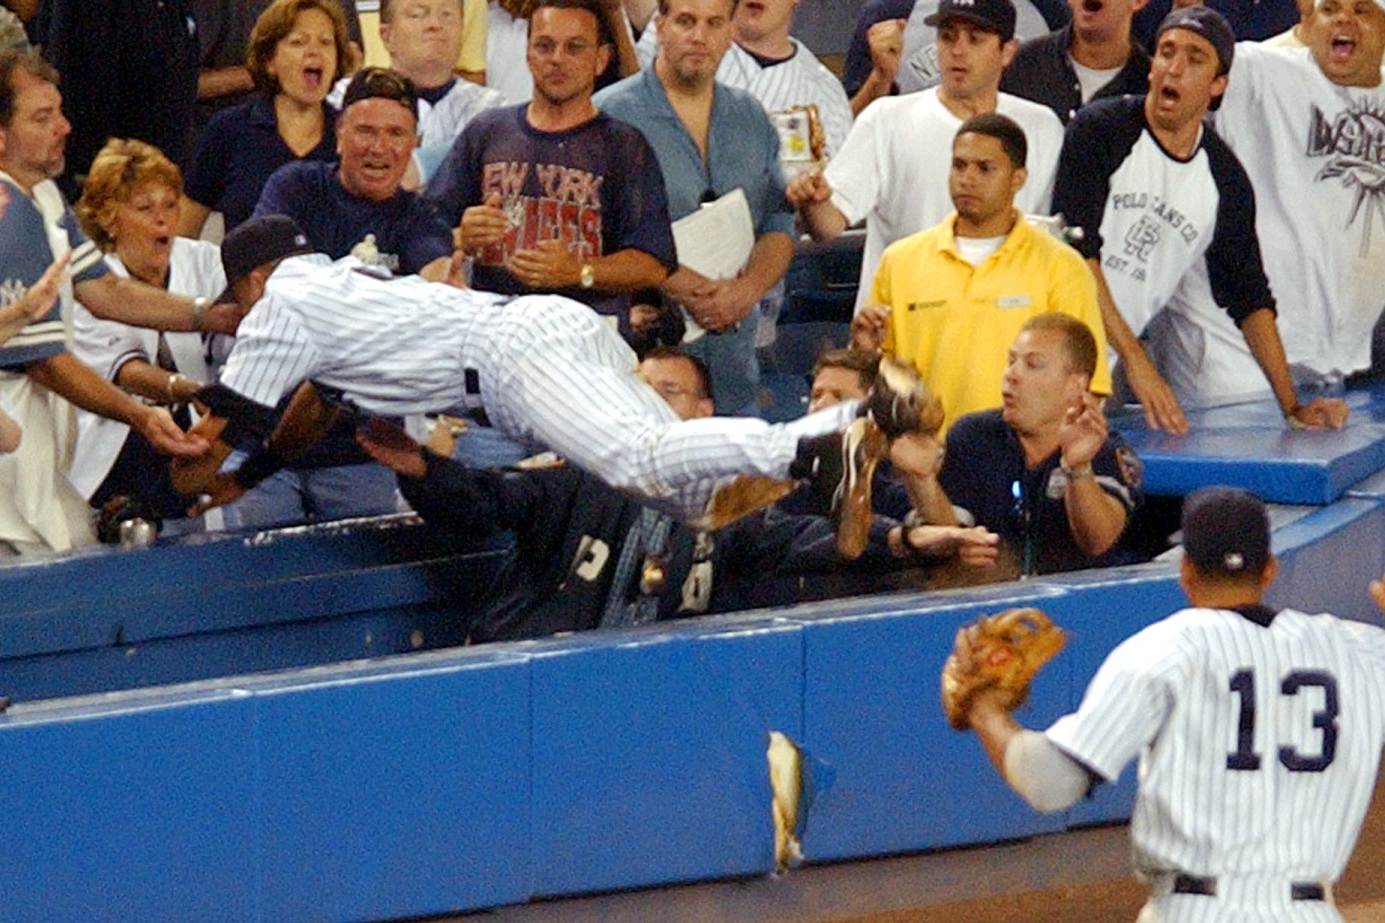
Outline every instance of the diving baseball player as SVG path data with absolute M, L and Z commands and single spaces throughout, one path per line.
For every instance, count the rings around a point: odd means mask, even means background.
M 958 723 L 975 729 L 992 761 L 1011 787 L 1039 811 L 1060 811 L 1079 801 L 1096 782 L 1115 779 L 1129 759 L 1139 755 L 1139 788 L 1131 828 L 1136 871 L 1153 892 L 1138 921 L 1277 921 L 1339 921 L 1331 890 L 1350 855 L 1374 786 L 1385 730 L 1385 633 L 1377 626 L 1263 605 L 1262 596 L 1276 576 L 1265 507 L 1246 491 L 1212 486 L 1188 496 L 1183 513 L 1185 555 L 1179 579 L 1192 605 L 1149 627 L 1117 646 L 1101 665 L 1076 712 L 1061 718 L 1042 733 L 1024 729 L 1009 715 L 1016 698 L 995 685 L 972 693 Z M 980 632 L 964 627 L 944 676 L 944 688 L 957 683 L 956 662 L 979 664 Z M 1385 611 L 1385 584 L 1376 581 L 1370 592 Z
M 690 521 L 705 516 L 719 480 L 746 473 L 784 480 L 799 453 L 799 441 L 849 430 L 839 442 L 847 480 L 857 485 L 866 453 L 883 453 L 882 429 L 893 434 L 894 411 L 867 403 L 880 427 L 856 424 L 859 407 L 851 403 L 783 425 L 753 419 L 717 418 L 680 421 L 664 400 L 637 375 L 635 354 L 588 306 L 557 296 L 504 297 L 429 283 L 417 277 L 382 280 L 351 259 L 335 263 L 311 251 L 301 231 L 285 216 L 269 216 L 245 223 L 226 238 L 221 252 L 232 297 L 248 311 L 221 376 L 222 386 L 266 409 L 306 379 L 337 392 L 366 412 L 399 416 L 442 411 L 462 403 L 485 411 L 495 425 L 514 438 L 543 444 L 615 487 L 644 495 Z M 222 476 L 207 490 L 211 506 L 227 502 L 286 460 L 273 437 L 232 476 Z M 281 434 L 323 414 L 320 401 L 294 400 L 280 426 Z M 907 384 L 895 403 L 907 415 Z M 203 431 L 225 424 L 213 413 Z M 885 394 L 895 385 L 883 381 L 878 393 Z M 868 512 L 869 486 L 861 486 Z

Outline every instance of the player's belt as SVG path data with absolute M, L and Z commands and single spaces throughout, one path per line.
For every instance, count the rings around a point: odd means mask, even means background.
M 1185 874 L 1177 874 L 1173 881 L 1172 892 L 1178 894 L 1213 896 L 1217 895 L 1217 878 L 1210 876 L 1197 876 Z M 1295 901 L 1322 901 L 1326 899 L 1326 892 L 1322 884 L 1317 882 L 1291 882 L 1290 887 L 1290 898 Z

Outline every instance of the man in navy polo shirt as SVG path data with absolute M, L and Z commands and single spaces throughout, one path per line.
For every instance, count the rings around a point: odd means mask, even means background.
M 1111 564 L 1131 515 L 1140 503 L 1142 464 L 1118 434 L 1109 432 L 1097 398 L 1088 390 L 1097 359 L 1094 337 L 1084 323 L 1065 314 L 1046 313 L 1027 321 L 1011 347 L 1002 386 L 1002 408 L 962 416 L 948 433 L 946 451 L 931 497 L 920 497 L 919 510 L 932 522 L 983 526 L 997 533 L 1025 576 Z
M 336 126 L 338 162 L 295 161 L 282 166 L 269 178 L 253 215 L 284 214 L 292 217 L 306 234 L 314 248 L 336 259 L 349 254 L 398 274 L 421 274 L 433 281 L 445 281 L 453 249 L 451 231 L 430 203 L 400 186 L 418 139 L 416 92 L 411 80 L 387 68 L 369 67 L 358 72 L 347 85 Z

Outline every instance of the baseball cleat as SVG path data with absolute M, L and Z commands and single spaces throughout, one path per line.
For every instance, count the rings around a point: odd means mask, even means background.
M 887 450 L 887 439 L 879 426 L 870 418 L 858 417 L 840 435 L 839 452 L 825 454 L 815 477 L 821 490 L 831 490 L 831 515 L 836 528 L 836 544 L 839 555 L 848 560 L 854 560 L 863 553 L 868 543 L 872 516 L 872 482 L 877 465 Z
M 873 420 L 890 440 L 909 432 L 936 433 L 943 423 L 944 413 L 940 403 L 923 382 L 914 367 L 887 356 L 882 356 L 876 380 L 862 405 L 862 414 Z

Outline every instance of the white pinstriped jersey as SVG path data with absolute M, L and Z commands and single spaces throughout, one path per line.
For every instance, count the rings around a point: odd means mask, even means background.
M 463 343 L 474 325 L 494 324 L 500 313 L 501 298 L 434 285 L 414 276 L 385 281 L 359 270 L 361 265 L 349 257 L 334 264 L 324 256 L 315 254 L 283 260 L 268 280 L 264 295 L 240 324 L 235 345 L 222 372 L 222 383 L 252 400 L 273 407 L 289 389 L 308 378 L 342 390 L 368 411 L 397 416 L 440 411 L 458 405 L 464 399 Z
M 664 400 L 638 376 L 636 355 L 608 323 L 585 305 L 556 295 L 508 297 L 427 282 L 415 276 L 386 280 L 362 271 L 360 263 L 348 257 L 335 263 L 317 254 L 284 259 L 269 277 L 263 295 L 242 322 L 220 379 L 225 386 L 261 404 L 273 406 L 288 390 L 307 378 L 340 391 L 368 412 L 399 416 L 447 410 L 464 402 L 483 407 L 497 427 L 513 437 L 546 445 L 611 484 L 663 502 L 670 511 L 688 518 L 703 514 L 718 479 L 742 473 L 785 478 L 800 438 L 841 429 L 857 410 L 850 402 L 787 424 L 724 417 L 680 422 Z M 472 374 L 480 394 L 466 394 Z
M 1276 614 L 1257 607 L 1244 611 L 1185 608 L 1119 644 L 1098 670 L 1077 712 L 1061 718 L 1045 732 L 1054 744 L 1106 779 L 1114 779 L 1132 756 L 1139 755 L 1139 792 L 1131 825 L 1137 871 L 1152 879 L 1169 872 L 1218 878 L 1218 898 L 1178 894 L 1158 919 L 1277 920 L 1335 919 L 1327 902 L 1289 901 L 1289 882 L 1333 882 L 1340 875 L 1351 852 L 1372 792 L 1385 734 L 1385 632 L 1374 626 L 1286 609 Z
M 790 37 L 796 50 L 794 56 L 779 64 L 766 68 L 734 41 L 720 63 L 715 79 L 722 84 L 748 92 L 758 100 L 768 113 L 780 112 L 797 106 L 816 105 L 822 124 L 829 158 L 841 149 L 853 122 L 849 100 L 840 82 L 804 44 Z M 650 66 L 657 51 L 656 29 L 646 28 L 635 48 L 642 67 Z

